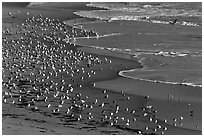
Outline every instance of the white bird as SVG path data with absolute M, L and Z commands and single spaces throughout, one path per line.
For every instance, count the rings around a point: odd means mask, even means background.
M 50 108 L 51 106 L 51 104 L 49 104 L 45 107 Z
M 105 104 L 103 103 L 99 106 L 104 107 Z
M 104 95 L 107 91 L 105 90 L 103 90 Z

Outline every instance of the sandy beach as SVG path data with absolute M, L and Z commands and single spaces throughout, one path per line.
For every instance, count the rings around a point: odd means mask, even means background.
M 2 134 L 5 135 L 133 135 L 137 134 L 148 135 L 202 135 L 202 87 L 195 87 L 178 84 L 168 84 L 138 80 L 121 76 L 119 73 L 126 70 L 140 69 L 144 67 L 140 60 L 142 58 L 137 58 L 132 54 L 127 54 L 108 49 L 111 47 L 114 48 L 114 42 L 107 44 L 106 36 L 99 38 L 100 43 L 106 45 L 102 48 L 93 47 L 93 45 L 99 46 L 96 41 L 98 35 L 113 34 L 128 31 L 121 27 L 119 32 L 113 29 L 106 28 L 106 22 L 79 17 L 74 12 L 85 10 L 97 10 L 103 8 L 87 7 L 85 3 L 37 3 L 28 7 L 29 3 L 18 3 L 2 3 L 2 9 L 2 78 Z M 129 23 L 125 25 L 131 25 L 142 26 L 140 31 L 146 32 L 142 28 L 150 24 L 147 23 L 143 24 L 141 22 Z M 83 27 L 73 27 L 75 17 L 82 22 Z M 134 42 L 142 43 L 145 37 L 137 35 L 137 39 L 131 38 Z M 200 64 L 195 61 L 195 67 L 189 67 L 189 70 L 199 68 Z M 126 24 L 122 21 L 110 24 L 113 25 L 123 25 Z M 191 33 L 191 30 L 181 26 L 181 29 Z M 90 29 L 89 22 L 93 22 L 93 28 Z M 171 39 L 177 40 L 177 37 L 172 35 Z M 68 25 L 62 22 L 71 20 Z M 87 39 L 93 37 L 93 41 L 88 41 Z M 156 39 L 153 37 L 150 44 Z M 197 75 L 203 72 L 196 71 Z M 153 28 L 156 32 L 158 26 Z M 181 43 L 186 40 L 179 39 Z M 169 39 L 166 36 L 162 39 Z M 197 29 L 192 32 L 196 33 Z M 120 37 L 125 40 L 124 36 Z

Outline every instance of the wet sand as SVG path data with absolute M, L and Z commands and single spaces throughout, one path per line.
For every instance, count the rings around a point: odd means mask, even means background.
M 142 79 L 147 79 L 165 81 L 171 82 L 186 83 L 194 85 L 201 85 L 201 68 L 202 68 L 201 64 L 202 59 L 201 52 L 202 43 L 201 34 L 201 27 L 189 27 L 178 25 L 171 26 L 163 24 L 155 24 L 143 22 L 123 21 L 115 21 L 111 22 L 100 22 L 88 24 L 80 24 L 84 29 L 91 30 L 95 30 L 99 34 L 99 38 L 89 38 L 77 39 L 74 43 L 86 46 L 93 46 L 107 48 L 114 50 L 117 52 L 125 53 L 133 55 L 141 62 L 144 67 L 141 71 L 135 69 L 135 71 L 124 73 L 125 75 Z M 114 33 L 116 35 L 109 35 Z M 109 36 L 101 37 L 105 35 Z
M 119 77 L 121 78 L 116 78 L 112 80 L 97 82 L 95 87 L 103 89 L 103 87 L 105 87 L 110 90 L 121 93 L 120 92 L 122 91 L 128 94 L 141 96 L 144 98 L 149 97 L 149 99 L 145 105 L 146 106 L 153 106 L 158 112 L 156 113 L 156 117 L 160 120 L 162 121 L 167 120 L 167 123 L 171 125 L 176 125 L 177 127 L 188 128 L 186 129 L 202 130 L 202 122 L 200 118 L 202 117 L 202 114 L 200 110 L 202 107 L 202 88 L 200 87 L 194 87 L 190 86 L 182 85 L 163 84 L 159 83 L 137 80 L 129 78 Z M 82 47 L 84 48 L 79 48 L 90 53 L 94 52 L 92 51 L 86 47 Z M 109 51 L 105 54 L 107 54 L 111 56 L 117 56 Z M 179 134 L 179 132 L 177 131 L 173 131 L 169 130 L 172 131 L 168 133 L 166 134 L 171 134 L 171 132 L 173 132 L 173 134 Z M 118 53 L 118 56 L 122 57 L 127 58 L 124 54 Z M 182 117 L 186 120 L 179 121 L 180 117 Z M 195 111 L 193 115 L 191 115 L 191 110 Z M 99 51 L 101 49 L 98 49 L 98 53 Z M 171 129 L 174 130 L 176 129 Z
M 162 121 L 159 115 L 165 105 L 159 105 L 160 101 L 165 104 L 169 104 L 166 100 L 162 100 L 152 97 L 146 97 L 150 92 L 142 92 L 145 85 L 141 84 L 136 86 L 132 79 L 129 84 L 129 79 L 119 77 L 118 73 L 123 70 L 138 68 L 142 68 L 138 60 L 129 55 L 122 55 L 119 53 L 113 53 L 109 51 L 85 48 L 62 41 L 66 36 L 61 32 L 65 32 L 57 27 L 55 37 L 61 39 L 42 39 L 46 36 L 51 36 L 50 34 L 53 30 L 52 26 L 59 27 L 60 21 L 55 20 L 49 22 L 57 25 L 52 25 L 48 23 L 48 26 L 41 25 L 36 21 L 25 23 L 25 19 L 29 17 L 31 19 L 35 14 L 35 19 L 40 18 L 46 21 L 45 17 L 53 19 L 60 17 L 59 20 L 71 18 L 73 10 L 68 9 L 60 12 L 52 8 L 31 8 L 11 7 L 7 7 L 3 5 L 3 45 L 2 50 L 3 56 L 3 60 L 2 64 L 3 68 L 3 83 L 2 124 L 2 132 L 4 135 L 17 134 L 103 134 L 202 134 L 197 130 L 193 130 L 171 125 L 167 122 Z M 81 30 L 76 29 L 74 30 L 70 27 L 66 26 L 67 35 L 81 37 L 88 35 L 96 35 L 92 32 L 85 33 Z M 162 89 L 165 89 L 165 85 L 158 85 L 164 87 L 161 89 L 155 86 L 155 90 L 160 94 Z M 195 108 L 192 102 L 192 108 L 195 112 L 195 118 L 199 111 Z M 136 87 L 141 92 L 138 94 L 133 93 Z M 199 101 L 189 100 L 190 96 L 187 101 L 194 102 L 196 107 Z M 195 96 L 200 96 L 199 90 L 197 94 L 192 94 Z M 42 28 L 31 29 L 40 25 Z M 8 12 L 12 12 L 12 16 L 8 16 Z M 28 33 L 33 31 L 34 36 Z M 67 55 L 71 60 L 66 60 Z M 179 86 L 174 89 L 184 88 Z M 45 27 L 48 31 L 42 31 Z M 158 84 L 152 84 L 151 87 L 153 87 Z M 183 96 L 182 91 L 181 94 L 175 96 Z M 167 89 L 164 96 L 169 92 Z M 67 67 L 66 64 L 73 64 Z M 152 109 L 149 105 L 155 106 Z M 26 47 L 27 43 L 31 47 Z M 92 61 L 83 60 L 85 58 Z M 185 92 L 185 88 L 180 90 Z M 155 114 L 158 109 L 159 114 Z M 21 25 L 22 22 L 27 25 Z M 169 85 L 169 89 L 173 88 Z M 36 49 L 37 43 L 39 45 Z M 17 43 L 14 47 L 14 43 Z
M 173 124 L 173 119 L 176 118 L 178 119 L 180 116 L 184 117 L 183 123 L 182 127 L 184 127 L 196 129 L 196 126 L 200 127 L 200 131 L 202 128 L 202 124 L 199 117 L 203 117 L 199 111 L 201 107 L 201 103 L 202 101 L 201 96 L 202 96 L 199 86 L 198 88 L 185 86 L 177 85 L 172 85 L 156 83 L 149 82 L 137 80 L 128 79 L 124 78 L 118 78 L 120 79 L 110 80 L 111 81 L 98 82 L 96 83 L 96 87 L 102 88 L 103 87 L 107 87 L 111 90 L 120 92 L 121 90 L 125 92 L 131 94 L 139 95 L 144 97 L 149 95 L 150 99 L 147 104 L 154 106 L 154 108 L 158 110 L 158 111 L 157 115 L 159 120 L 162 116 L 162 120 L 166 119 L 170 122 L 169 123 Z M 192 117 L 190 111 L 194 109 L 194 114 Z M 126 86 L 122 86 L 122 84 L 125 84 Z M 145 88 L 147 87 L 152 87 L 150 88 Z M 190 106 L 188 105 L 191 104 Z

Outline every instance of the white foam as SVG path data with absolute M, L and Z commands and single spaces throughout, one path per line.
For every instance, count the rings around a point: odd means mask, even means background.
M 123 35 L 120 33 L 112 33 L 108 34 L 100 35 L 88 37 L 90 39 L 99 39 L 99 38 L 112 36 L 119 35 Z M 67 41 L 81 39 L 87 39 L 87 35 L 86 37 L 76 37 L 67 39 Z
M 37 6 L 41 5 L 45 3 L 49 3 L 47 2 L 31 2 L 26 6 L 30 7 L 33 6 Z
M 195 87 L 202 87 L 202 85 L 200 85 L 192 83 L 186 83 L 188 82 L 184 83 L 179 82 L 165 81 L 155 80 L 145 79 L 129 76 L 128 76 L 122 73 L 132 72 L 136 70 L 142 69 L 144 68 L 140 68 L 138 69 L 124 70 L 119 72 L 118 75 L 123 77 L 128 78 L 139 80 L 144 81 L 158 83 L 166 84 L 181 85 Z
M 119 15 L 114 15 L 106 17 L 103 17 L 97 16 L 93 13 L 96 12 L 107 12 L 107 10 L 95 10 L 91 11 L 78 11 L 73 13 L 75 14 L 82 17 L 92 18 L 96 18 L 101 20 L 105 20 L 109 19 L 109 21 L 120 20 L 124 20 L 139 21 L 155 23 L 160 24 L 169 24 L 169 21 L 152 20 L 146 20 L 149 19 L 151 17 L 161 16 L 162 15 L 163 16 L 171 16 L 173 15 L 169 14 L 171 15 L 165 14 L 164 15 L 160 13 L 157 14 L 159 15 L 155 14 L 150 14 L 150 13 L 142 15 L 141 14 L 137 15 L 136 14 L 134 15 L 128 15 L 129 14 L 127 11 L 127 15 L 118 16 Z M 189 26 L 201 26 L 198 24 L 190 22 L 183 21 L 181 22 L 176 22 L 176 24 L 184 25 Z M 177 14 L 173 16 L 182 16 L 187 15 L 185 14 L 179 14 L 177 15 Z M 110 12 L 114 10 L 112 9 L 108 11 L 110 11 Z M 134 11 L 133 13 L 135 13 Z M 160 16 L 159 14 L 161 14 Z
M 90 4 L 86 4 L 86 6 L 91 7 L 101 8 L 106 9 L 111 9 L 109 7 L 98 5 L 94 3 L 88 3 Z
M 189 51 L 182 52 L 170 51 L 162 51 L 158 49 L 159 50 L 153 50 L 137 49 L 126 49 L 112 48 L 108 47 L 106 48 L 111 51 L 115 51 L 119 52 L 117 51 L 123 52 L 127 54 L 134 55 L 136 58 L 139 55 L 146 55 L 144 54 L 149 55 L 147 54 L 152 55 L 160 56 L 171 57 L 184 57 L 192 55 L 192 54 L 194 54 Z M 97 39 L 105 37 L 113 36 L 122 35 L 122 33 L 109 33 L 111 34 L 107 34 L 95 36 L 89 37 L 89 39 Z M 74 37 L 76 38 L 72 38 L 64 39 L 64 40 L 73 44 L 77 44 L 75 42 L 80 39 L 87 39 L 87 37 Z M 84 46 L 86 45 L 82 45 L 80 46 Z M 94 47 L 93 45 L 92 47 Z

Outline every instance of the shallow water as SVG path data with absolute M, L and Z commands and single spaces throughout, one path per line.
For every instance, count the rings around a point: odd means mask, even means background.
M 167 75 L 162 79 L 163 81 L 167 80 L 171 82 L 188 83 L 192 83 L 197 85 L 201 85 L 201 57 L 202 59 L 201 52 L 201 38 L 194 39 L 193 37 L 197 34 L 180 34 L 185 32 L 185 29 L 179 34 L 174 35 L 167 33 L 165 35 L 160 32 L 152 32 L 155 34 L 152 36 L 144 33 L 148 32 L 149 34 L 149 29 L 139 31 L 145 34 L 142 34 L 125 33 L 121 30 L 110 32 L 112 34 L 121 34 L 119 35 L 106 35 L 106 37 L 92 38 L 88 38 L 90 39 L 85 38 L 77 39 L 75 43 L 80 45 L 100 47 L 104 47 L 112 51 L 125 53 L 130 54 L 140 59 L 142 64 L 145 68 L 141 74 L 141 70 L 133 70 L 136 72 L 126 73 L 122 73 L 125 75 L 140 78 L 144 78 L 146 72 L 149 72 L 149 70 L 154 70 L 154 74 L 158 76 Z M 139 26 L 144 27 L 144 25 L 139 24 Z M 109 29 L 114 29 L 112 25 Z M 178 77 L 178 73 L 183 77 Z M 144 76 L 141 76 L 143 72 Z M 193 76 L 192 78 L 192 74 L 196 74 Z M 154 30 L 152 28 L 151 32 Z M 156 74 L 155 72 L 160 72 Z M 136 74 L 140 73 L 140 75 Z M 174 75 L 175 77 L 171 77 Z M 93 22 L 92 25 L 93 28 Z M 114 26 L 117 27 L 117 25 Z
M 172 83 L 181 83 L 189 85 L 196 85 L 201 86 L 202 81 L 201 76 L 202 72 L 201 67 L 202 55 L 202 35 L 201 33 L 202 25 L 201 21 L 202 17 L 201 8 L 199 3 L 126 3 L 92 3 L 87 6 L 100 7 L 108 9 L 108 10 L 87 11 L 75 12 L 75 14 L 91 18 L 99 18 L 104 21 L 87 23 L 83 23 L 77 22 L 83 29 L 92 30 L 98 33 L 100 36 L 93 38 L 84 38 L 76 39 L 75 43 L 81 45 L 87 46 L 104 47 L 112 51 L 125 53 L 126 54 L 130 54 L 139 59 L 144 68 L 143 69 L 139 69 L 124 71 L 121 75 L 140 79 L 144 79 L 154 81 L 154 80 Z M 174 25 L 168 24 L 174 20 L 178 19 Z M 132 16 L 138 19 L 131 19 Z M 191 25 L 187 24 L 191 22 Z M 120 15 L 120 18 L 117 16 Z

